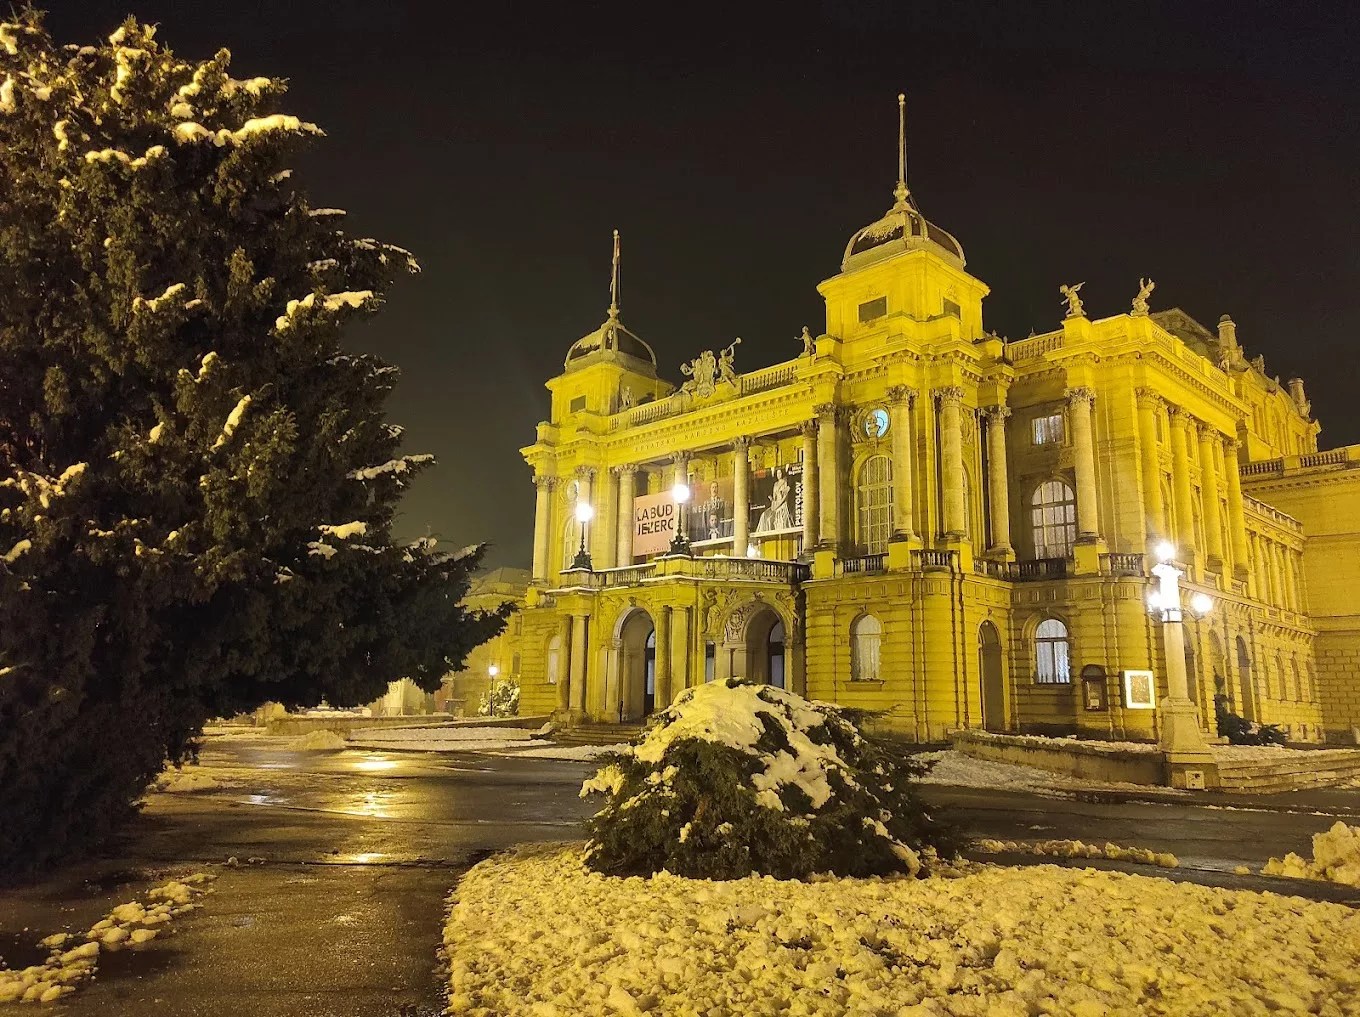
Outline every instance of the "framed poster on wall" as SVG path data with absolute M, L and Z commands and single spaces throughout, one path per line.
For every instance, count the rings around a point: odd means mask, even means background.
M 1123 674 L 1124 694 L 1124 707 L 1130 709 L 1152 709 L 1156 706 L 1154 676 L 1152 671 L 1144 670 L 1125 670 Z

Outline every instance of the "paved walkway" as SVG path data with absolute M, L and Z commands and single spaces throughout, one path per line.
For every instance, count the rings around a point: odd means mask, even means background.
M 441 980 L 435 969 L 446 895 L 471 859 L 521 841 L 574 839 L 591 807 L 575 794 L 590 765 L 542 760 L 372 752 L 296 753 L 277 741 L 231 738 L 212 740 L 202 768 L 217 784 L 197 794 L 156 794 L 113 856 L 67 868 L 38 886 L 0 892 L 0 951 L 13 963 L 22 961 L 13 946 L 65 928 L 82 929 L 164 877 L 206 868 L 220 875 L 204 909 L 176 920 L 148 949 L 105 957 L 96 981 L 59 1005 L 62 1014 L 132 1017 L 417 1017 L 442 1011 Z M 1121 795 L 1081 795 L 1059 799 L 973 789 L 929 787 L 926 797 L 949 808 L 970 833 L 1004 839 L 1075 838 L 1173 851 L 1187 867 L 1177 877 L 1360 903 L 1360 891 L 1314 883 L 1235 877 L 1235 864 L 1262 865 L 1269 856 L 1308 849 L 1310 835 L 1342 817 L 1360 825 L 1360 793 L 1352 791 L 1252 799 L 1225 796 L 1172 802 Z

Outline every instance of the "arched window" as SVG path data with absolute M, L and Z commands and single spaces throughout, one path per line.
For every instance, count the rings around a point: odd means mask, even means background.
M 769 664 L 768 684 L 780 688 L 785 688 L 785 631 L 782 621 L 778 621 L 771 627 L 767 640 L 767 649 Z
M 963 532 L 965 537 L 970 537 L 972 529 L 972 514 L 973 510 L 972 497 L 972 489 L 968 471 L 965 467 L 961 474 L 964 512 L 963 517 Z
M 561 664 L 562 636 L 554 635 L 548 645 L 546 657 L 546 673 L 547 681 L 553 684 L 557 683 Z
M 1071 684 L 1068 630 L 1063 622 L 1054 618 L 1047 618 L 1037 626 L 1034 637 L 1036 661 L 1035 682 L 1043 684 Z
M 881 623 L 872 615 L 861 615 L 851 626 L 851 672 L 852 680 L 875 680 L 880 678 L 880 655 L 882 635 Z
M 1201 508 L 1201 498 L 1199 490 L 1195 489 L 1192 495 L 1192 529 L 1196 550 L 1203 553 L 1207 547 L 1203 524 L 1203 518 Z
M 1295 697 L 1298 702 L 1305 702 L 1304 684 L 1297 654 L 1293 654 L 1291 659 L 1295 690 Z
M 1032 527 L 1035 558 L 1065 558 L 1070 556 L 1076 540 L 1075 498 L 1072 489 L 1062 480 L 1051 480 L 1037 486 L 1032 497 Z
M 883 455 L 874 455 L 865 460 L 860 468 L 856 494 L 858 525 L 858 540 L 870 554 L 886 553 L 892 530 L 892 466 L 890 457 Z
M 1283 701 L 1288 698 L 1287 675 L 1284 662 L 1283 654 L 1277 650 L 1276 657 L 1276 667 L 1278 675 L 1279 699 Z

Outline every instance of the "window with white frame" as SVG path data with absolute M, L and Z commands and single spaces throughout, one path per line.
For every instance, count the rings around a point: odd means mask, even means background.
M 1034 637 L 1036 662 L 1035 682 L 1041 684 L 1070 684 L 1071 680 L 1068 632 L 1066 625 L 1056 618 L 1049 618 L 1042 621 L 1036 628 Z
M 1037 445 L 1062 444 L 1064 438 L 1064 424 L 1063 415 L 1060 411 L 1049 415 L 1032 418 L 1032 444 Z
M 880 663 L 882 632 L 882 625 L 875 616 L 865 614 L 859 617 L 851 626 L 851 679 L 858 681 L 868 681 L 880 679 Z
M 1076 539 L 1077 532 L 1075 510 L 1075 497 L 1071 488 L 1062 480 L 1050 480 L 1039 485 L 1035 490 L 1031 499 L 1034 554 L 1036 558 L 1065 558 L 1071 555 Z
M 869 554 L 885 553 L 892 533 L 892 465 L 890 457 L 885 455 L 874 455 L 865 460 L 860 468 L 856 494 L 858 529 L 858 540 Z

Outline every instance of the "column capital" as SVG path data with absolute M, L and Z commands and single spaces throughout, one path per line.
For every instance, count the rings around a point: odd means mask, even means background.
M 619 478 L 625 475 L 637 474 L 639 467 L 637 464 L 625 464 L 611 467 L 610 472 Z
M 539 474 L 535 476 L 533 480 L 535 487 L 541 490 L 551 492 L 557 487 L 558 479 L 556 476 Z
M 889 401 L 892 405 L 904 404 L 910 407 L 915 401 L 917 393 L 915 389 L 906 385 L 895 385 L 888 388 L 886 394 Z
M 816 439 L 818 431 L 818 421 L 814 419 L 801 422 L 798 426 L 799 433 L 805 438 Z
M 681 450 L 671 454 L 670 458 L 671 462 L 677 465 L 687 464 L 691 457 L 689 451 Z
M 1085 403 L 1088 407 L 1094 403 L 1096 396 L 1095 390 L 1088 386 L 1077 386 L 1066 389 L 1064 394 L 1070 403 L 1075 404 Z
M 964 397 L 964 389 L 960 386 L 946 386 L 934 390 L 935 397 L 941 406 L 951 405 L 958 406 L 962 405 Z
M 751 441 L 750 437 L 746 436 L 738 436 L 731 441 L 731 447 L 735 453 L 746 453 L 750 447 Z
M 587 465 L 576 466 L 575 475 L 580 479 L 588 482 L 593 480 L 597 473 L 597 468 Z
M 982 408 L 982 413 L 989 422 L 994 423 L 1001 423 L 1012 415 L 1012 409 L 1008 406 L 999 404 Z
M 1139 406 L 1147 406 L 1156 409 L 1165 405 L 1165 399 L 1154 389 L 1150 387 L 1138 387 L 1135 391 Z
M 1178 405 L 1168 403 L 1167 408 L 1172 426 L 1184 428 L 1190 423 L 1190 415 L 1187 410 Z
M 1222 435 L 1222 441 L 1225 449 L 1229 452 L 1235 452 L 1241 446 L 1241 442 L 1236 436 Z
M 830 418 L 834 417 L 838 411 L 838 405 L 832 402 L 828 402 L 815 405 L 814 412 L 819 419 Z

